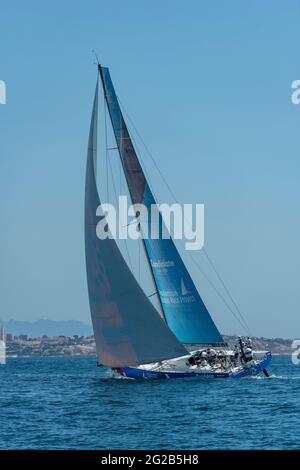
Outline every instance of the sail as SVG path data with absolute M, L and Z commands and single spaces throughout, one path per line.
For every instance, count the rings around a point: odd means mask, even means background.
M 212 319 L 191 278 L 178 252 L 172 239 L 153 239 L 149 238 L 144 240 L 145 247 L 167 324 L 181 342 L 187 344 L 225 344 L 223 339 Z M 150 210 L 151 205 L 156 203 L 138 159 L 121 111 L 108 68 L 99 67 L 105 96 L 124 172 L 133 204 L 144 204 L 148 209 L 149 228 L 151 223 Z M 160 216 L 160 225 L 163 223 Z
M 97 154 L 97 129 L 98 85 L 97 81 L 89 138 L 86 172 L 85 199 L 85 243 L 87 276 L 90 307 L 98 357 L 102 364 L 111 367 L 131 366 L 149 363 L 181 356 L 187 354 L 186 350 L 163 321 L 154 307 L 146 296 L 128 267 L 119 250 L 115 240 L 111 239 L 100 240 L 96 234 L 96 226 L 99 221 L 96 211 L 100 203 L 96 184 L 95 169 Z

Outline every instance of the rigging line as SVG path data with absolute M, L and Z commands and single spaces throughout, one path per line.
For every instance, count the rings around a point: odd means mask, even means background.
M 175 202 L 179 203 L 175 195 L 167 181 L 156 162 L 144 140 L 138 130 L 134 124 L 125 107 L 121 101 L 118 96 L 118 99 L 124 111 L 135 131 L 142 143 L 146 151 L 150 157 L 164 183 L 169 191 Z M 245 319 L 232 295 L 229 290 L 224 281 L 218 272 L 216 268 L 208 254 L 206 250 L 203 248 L 205 254 L 210 264 L 226 292 L 244 323 L 247 324 Z M 143 164 L 144 168 L 146 166 Z M 148 179 L 148 175 L 146 174 L 146 175 Z M 247 329 L 250 330 L 248 326 Z
M 151 293 L 153 294 L 148 295 L 148 298 L 150 298 L 154 296 L 154 295 L 158 295 L 158 294 L 157 290 L 156 292 Z
M 138 249 L 138 274 L 139 284 L 141 280 L 141 247 L 140 245 L 141 241 L 139 238 Z
M 122 164 L 118 159 L 119 163 L 118 165 L 119 171 L 119 179 L 120 191 L 120 195 L 121 193 L 122 184 L 121 177 L 121 170 Z M 122 128 L 120 131 L 120 149 L 117 142 L 115 143 L 117 144 L 116 148 L 120 153 L 121 149 L 122 135 Z M 123 145 L 122 146 L 123 148 Z M 123 151 L 122 152 L 123 154 Z
M 158 201 L 158 199 L 157 195 L 154 190 L 151 186 L 150 182 L 150 178 L 143 160 L 141 156 L 141 152 L 136 141 L 134 141 L 135 145 L 135 149 L 137 154 L 139 157 L 142 168 L 147 180 L 147 183 L 154 197 L 155 201 Z M 133 222 L 135 222 L 134 220 Z M 140 218 L 139 219 L 140 221 Z M 146 248 L 145 249 L 146 251 Z
M 121 193 L 122 189 L 122 179 L 121 168 L 121 164 L 117 165 L 119 166 L 119 183 L 120 193 L 118 194 L 123 194 Z
M 247 324 L 244 320 L 239 318 L 234 310 L 233 310 L 224 297 L 214 284 L 202 269 L 200 265 L 194 257 L 193 258 L 189 252 L 188 253 L 191 259 L 204 277 L 214 290 L 224 303 L 228 309 L 232 314 L 245 331 L 247 334 L 251 335 L 251 332 Z
M 98 56 L 95 50 L 93 49 L 92 48 L 92 53 L 93 53 L 97 61 L 97 64 L 95 64 L 99 66 L 100 64 Z
M 210 285 L 217 294 L 219 297 L 223 302 L 230 312 L 248 335 L 251 336 L 251 331 L 248 325 L 242 316 L 241 319 L 237 314 L 232 308 L 224 296 L 209 277 L 208 276 L 202 268 L 200 264 L 195 257 L 194 258 L 190 252 L 191 251 L 184 250 L 188 255 L 198 270 Z M 177 239 L 178 242 L 184 243 L 182 239 Z
M 143 160 L 142 156 L 142 152 L 141 152 L 136 140 L 135 139 L 131 134 L 131 129 L 127 128 L 129 135 L 129 140 L 130 138 L 133 143 L 134 141 L 134 149 L 139 157 L 139 160 L 143 171 L 146 177 L 148 186 L 149 186 L 155 200 L 158 201 L 158 197 L 151 184 L 151 179 L 146 166 Z M 128 117 L 131 122 L 132 122 L 126 111 L 125 108 L 120 101 L 119 98 L 117 98 L 119 102 L 121 111 L 123 109 L 125 113 Z M 153 277 L 153 273 L 152 275 L 152 279 L 155 287 L 157 287 L 156 282 Z M 161 309 L 163 317 L 164 319 L 164 311 L 162 305 L 160 304 Z M 147 251 L 143 243 L 143 247 L 145 251 L 148 260 L 148 256 Z M 132 124 L 132 126 L 135 127 L 133 123 Z M 159 296 L 159 300 L 160 302 L 160 298 Z
M 147 169 L 144 161 L 142 157 L 142 153 L 136 141 L 132 136 L 131 139 L 134 143 L 134 148 L 139 158 L 139 161 L 141 165 L 143 171 L 146 177 L 147 181 L 147 183 L 156 201 L 158 200 L 157 195 L 154 190 L 151 183 L 151 179 Z M 128 131 L 131 137 L 131 133 L 129 129 L 128 130 Z
M 214 266 L 210 263 L 212 266 L 214 271 L 222 285 L 237 311 L 237 312 L 240 317 L 240 319 L 234 311 L 230 306 L 224 297 L 214 284 L 208 277 L 200 267 L 195 259 L 194 259 L 189 252 L 190 257 L 196 265 L 202 274 L 213 288 L 222 300 L 229 310 L 240 324 L 244 330 L 250 333 L 250 329 L 246 321 L 228 289 L 225 284 L 225 283 L 219 274 Z M 141 141 L 162 179 L 174 200 L 178 203 L 178 201 L 170 186 L 165 178 L 151 153 L 144 140 L 138 131 L 131 118 L 126 110 L 124 106 L 118 96 L 118 100 L 136 133 Z M 146 176 L 148 180 L 148 185 L 150 182 L 150 180 L 146 170 L 146 167 L 141 157 L 141 153 L 135 140 L 133 139 L 144 168 Z M 151 187 L 151 189 L 156 200 L 158 200 L 154 192 Z M 208 257 L 206 250 L 205 252 L 206 256 Z
M 113 173 L 112 167 L 110 159 L 108 159 L 111 176 L 114 190 L 115 198 L 117 202 L 117 194 L 115 182 L 114 178 Z M 132 273 L 133 271 L 134 273 L 133 268 L 130 255 L 129 252 L 127 244 L 126 239 L 124 239 L 125 245 L 125 247 L 129 263 Z
M 115 182 L 111 163 L 110 158 L 108 158 L 108 154 L 107 137 L 107 127 L 106 110 L 106 106 L 104 101 L 105 113 L 105 128 L 106 148 L 106 154 L 107 164 L 108 162 L 107 168 L 109 165 L 110 170 L 113 187 L 116 201 L 117 203 L 117 194 Z M 129 265 L 131 269 L 132 273 L 133 272 L 133 268 L 129 251 L 127 244 L 126 239 L 124 239 L 126 252 L 127 254 Z M 107 194 L 108 192 L 108 168 L 107 170 Z M 109 199 L 107 199 L 107 202 L 109 202 Z M 105 101 L 105 96 L 104 99 Z
M 108 142 L 107 123 L 107 111 L 106 106 L 105 97 L 103 94 L 104 104 L 104 112 L 105 130 L 105 139 L 106 157 L 106 186 L 107 198 L 107 202 L 109 202 L 109 181 L 108 176 L 109 178 L 108 171 L 109 173 L 108 166 Z
M 142 152 L 141 152 L 137 143 L 127 126 L 127 127 L 131 141 L 134 143 L 134 147 L 139 158 L 143 171 L 144 172 L 147 179 L 148 186 L 149 186 L 151 191 L 153 194 L 156 201 L 158 201 L 157 196 L 153 188 L 151 183 L 151 179 L 146 166 L 142 157 Z M 128 118 L 137 134 L 140 138 L 140 140 L 142 140 L 137 131 L 123 104 L 122 103 L 119 98 L 118 96 L 117 98 L 119 102 L 120 106 Z
M 119 194 L 122 194 L 123 187 L 124 189 L 124 195 L 125 193 L 124 182 L 123 182 L 121 169 L 122 165 L 118 158 L 119 165 L 118 163 L 119 171 L 119 190 L 120 190 Z M 138 241 L 138 270 L 137 268 L 139 284 L 140 282 L 140 238 Z M 128 259 L 130 260 L 130 264 L 132 272 L 133 272 L 132 263 L 131 258 L 129 254 L 129 251 L 126 240 L 125 238 L 124 241 L 127 253 Z M 125 225 L 120 227 L 122 229 L 132 224 L 137 223 L 136 219 L 131 222 Z M 118 150 L 120 148 L 116 147 L 115 148 L 114 150 Z
M 174 198 L 175 202 L 178 202 L 175 195 L 172 190 L 160 169 L 155 160 L 144 140 L 135 125 L 132 119 L 128 113 L 124 105 L 118 97 L 118 100 L 130 122 L 132 126 L 140 140 L 145 149 L 152 161 L 156 169 L 160 175 L 163 181 L 170 193 L 173 198 Z M 145 170 L 147 178 L 148 176 Z M 150 183 L 148 180 L 148 184 Z M 141 152 L 138 153 L 141 154 Z M 136 145 L 136 140 L 135 143 Z
M 166 320 L 164 313 L 164 310 L 161 301 L 160 296 L 158 296 L 159 308 L 159 313 L 162 318 L 163 318 L 165 322 Z M 147 262 L 150 268 L 150 259 L 144 243 L 142 243 L 142 245 L 146 258 Z M 151 279 L 154 286 L 157 290 L 157 287 L 155 279 L 153 273 L 151 269 L 149 269 L 149 271 L 151 275 Z M 118 147 L 117 147 L 119 151 L 120 153 L 120 148 Z M 129 192 L 130 197 L 131 199 L 130 190 Z M 106 97 L 105 93 L 104 92 L 104 97 Z M 115 137 L 117 143 L 117 139 L 115 135 Z M 148 174 L 145 171 L 146 175 Z M 130 139 L 130 135 L 128 138 Z M 135 140 L 133 139 L 132 139 L 133 141 Z
M 155 192 L 151 186 L 150 182 L 150 178 L 143 160 L 141 154 L 141 152 L 137 143 L 135 139 L 131 137 L 131 133 L 127 126 L 127 129 L 130 136 L 130 138 L 134 143 L 134 148 L 136 152 L 139 157 L 140 162 L 142 167 L 142 169 L 146 176 L 148 185 L 149 185 L 150 189 L 154 196 L 155 200 L 158 200 L 157 196 Z M 128 226 L 135 223 L 138 224 L 140 220 L 140 215 L 139 218 L 134 220 L 133 221 L 128 223 L 127 226 Z M 143 243 L 141 238 L 138 239 Z M 155 281 L 154 284 L 156 286 Z
M 219 274 L 214 263 L 212 259 L 208 254 L 205 248 L 203 246 L 203 251 L 208 261 L 216 275 L 222 285 L 228 296 L 232 302 L 240 316 L 243 320 L 248 329 L 249 332 L 251 333 L 250 327 L 248 325 L 243 315 L 238 306 L 231 293 L 224 282 L 222 278 Z
M 142 157 L 140 149 L 136 141 L 134 141 L 136 152 L 139 158 L 139 160 L 141 164 L 142 169 L 146 177 L 147 181 L 147 183 L 154 197 L 155 201 L 158 201 L 158 199 L 157 195 L 152 186 L 150 183 L 151 178 L 146 168 L 146 166 Z

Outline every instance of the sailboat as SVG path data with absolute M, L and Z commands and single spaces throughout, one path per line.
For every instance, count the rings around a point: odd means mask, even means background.
M 98 64 L 98 70 L 89 135 L 86 170 L 85 193 L 85 244 L 87 279 L 90 308 L 99 365 L 108 367 L 114 377 L 122 377 L 134 379 L 157 379 L 191 377 L 236 378 L 258 374 L 265 371 L 271 359 L 270 351 L 253 353 L 250 359 L 246 360 L 243 349 L 243 343 L 240 339 L 241 350 L 237 353 L 228 348 L 203 301 L 171 237 L 154 239 L 150 237 L 141 239 L 146 253 L 145 259 L 154 284 L 159 302 L 159 308 L 155 307 L 140 285 L 124 258 L 114 237 L 99 239 L 96 233 L 96 228 L 100 217 L 105 219 L 105 215 L 99 216 L 97 210 L 100 205 L 100 199 L 96 179 L 98 120 L 98 96 L 101 83 L 123 172 L 133 204 L 144 204 L 148 209 L 156 202 L 137 155 L 120 106 L 111 78 L 109 69 Z M 163 225 L 163 220 L 159 214 L 159 222 Z M 216 360 L 217 354 L 223 360 Z M 151 224 L 150 217 L 147 224 Z

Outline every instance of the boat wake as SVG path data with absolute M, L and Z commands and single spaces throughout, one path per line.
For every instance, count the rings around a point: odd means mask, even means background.
M 262 376 L 252 376 L 246 377 L 246 379 L 251 380 L 300 380 L 300 376 L 288 376 L 272 374 L 268 377 Z

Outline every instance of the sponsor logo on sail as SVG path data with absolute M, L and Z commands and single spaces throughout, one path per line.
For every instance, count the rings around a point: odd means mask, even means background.
M 186 286 L 183 278 L 181 278 L 181 295 L 184 296 L 190 293 L 189 292 L 189 291 Z
M 175 265 L 174 261 L 165 261 L 160 260 L 156 261 L 151 261 L 151 263 L 152 267 L 160 269 L 172 267 L 175 267 Z

